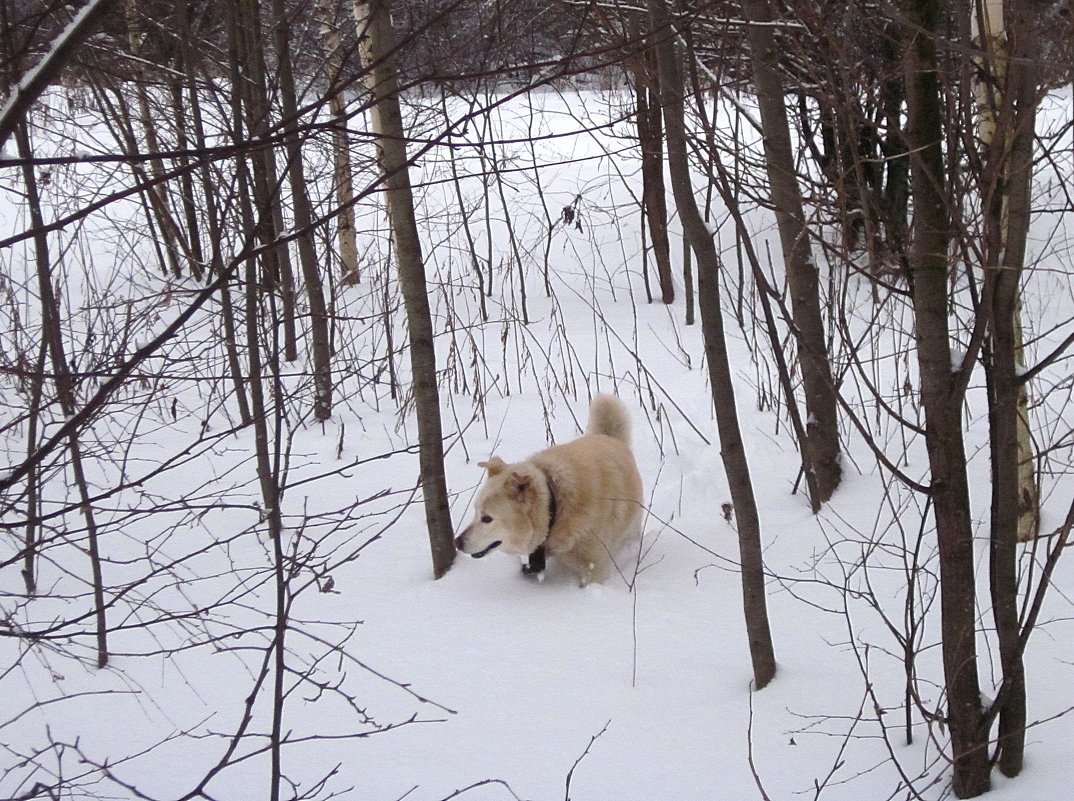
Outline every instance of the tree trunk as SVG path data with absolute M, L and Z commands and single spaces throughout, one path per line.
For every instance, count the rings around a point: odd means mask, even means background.
M 630 60 L 629 67 L 633 73 L 636 104 L 636 125 L 641 152 L 642 206 L 653 250 L 662 303 L 673 304 L 675 296 L 671 264 L 666 195 L 664 181 L 663 132 L 662 109 L 659 100 L 659 73 L 652 51 L 647 50 Z M 632 21 L 632 38 L 640 38 L 636 21 Z
M 292 363 L 298 358 L 294 275 L 288 244 L 275 242 L 284 227 L 280 199 L 280 185 L 277 174 L 275 149 L 263 146 L 252 154 L 254 196 L 258 222 L 258 237 L 262 244 L 268 246 L 262 259 L 263 287 L 268 291 L 279 291 L 281 299 L 281 322 L 284 333 L 284 360 Z M 250 139 L 261 140 L 268 134 L 271 107 L 269 100 L 260 12 L 258 0 L 232 0 L 229 6 L 236 17 L 232 32 L 241 70 L 236 77 L 236 86 L 242 99 L 247 133 Z
M 29 469 L 26 476 L 26 524 L 24 536 L 24 549 L 22 573 L 27 596 L 35 596 L 37 588 L 36 576 L 39 520 L 41 511 L 39 470 L 34 466 Z M 31 457 L 37 447 L 47 351 L 47 339 L 43 337 L 40 344 L 34 373 L 31 377 L 30 402 L 27 414 L 27 457 Z
M 1002 0 L 989 0 L 980 5 L 980 17 L 975 31 L 981 38 L 986 56 L 978 71 L 983 75 L 974 86 L 979 115 L 978 131 L 985 168 L 985 193 L 993 198 L 987 208 L 985 240 L 992 254 L 1003 255 L 1005 267 L 1010 268 L 1013 262 L 1020 268 L 1024 258 L 1026 230 L 1012 230 L 1012 226 L 1028 226 L 1028 212 L 1020 217 L 1015 207 L 1020 201 L 1028 207 L 1032 167 L 1031 162 L 1024 171 L 1015 163 L 1020 149 L 1032 155 L 1032 138 L 1035 126 L 1037 70 L 1032 63 L 1010 60 L 1016 46 L 1029 55 L 1037 45 L 1032 20 L 1018 19 L 1011 27 L 1006 24 Z M 1039 500 L 1036 482 L 1026 386 L 1018 384 L 1016 436 L 1018 459 L 1018 494 L 1003 502 L 1013 504 L 1017 510 L 1017 539 L 1024 542 L 1036 538 L 1039 526 Z M 1015 364 L 1020 368 L 1025 367 L 1021 318 L 1020 292 L 1015 291 L 1012 332 Z M 1029 137 L 1029 142 L 1017 142 L 1018 136 Z M 996 267 L 994 257 L 986 263 Z M 1013 196 L 1026 194 L 1024 200 Z M 1026 15 L 1024 9 L 1014 14 Z M 1024 97 L 1018 95 L 1024 86 Z
M 424 266 L 409 175 L 406 142 L 399 103 L 395 45 L 388 0 L 354 0 L 354 11 L 364 61 L 367 66 L 367 82 L 375 98 L 371 113 L 373 131 L 379 151 L 390 221 L 394 239 L 399 282 L 406 311 L 410 345 L 413 388 L 418 427 L 420 472 L 435 578 L 443 576 L 453 563 L 455 552 L 445 476 L 439 399 L 436 378 L 436 357 Z
M 225 351 L 240 419 L 243 425 L 249 425 L 252 421 L 239 352 L 237 328 L 231 287 L 226 283 L 220 287 L 221 319 Z M 192 39 L 187 3 L 178 3 L 176 7 L 179 16 L 180 42 L 186 94 L 188 100 L 195 147 L 203 152 L 207 144 L 195 68 L 198 50 Z M 208 229 L 208 243 L 211 248 L 211 256 L 208 260 L 209 277 L 219 276 L 223 269 L 221 251 L 222 245 L 220 208 L 217 203 L 215 187 L 209 163 L 203 160 L 199 165 L 198 171 Z M 241 127 L 241 115 L 237 115 L 236 128 Z
M 269 801 L 279 801 L 282 777 L 282 722 L 285 696 L 283 689 L 286 666 L 285 637 L 287 629 L 286 579 L 282 538 L 283 532 L 281 505 L 282 491 L 280 484 L 280 440 L 282 436 L 278 329 L 275 297 L 268 298 L 271 315 L 269 329 L 272 333 L 268 344 L 270 373 L 273 381 L 272 413 L 274 425 L 270 431 L 269 420 L 270 408 L 265 396 L 263 361 L 261 351 L 259 316 L 261 290 L 258 282 L 255 259 L 248 259 L 245 269 L 245 304 L 250 397 L 253 420 L 256 466 L 268 536 L 271 543 L 275 594 L 274 634 L 272 644 L 273 670 L 272 721 L 267 747 L 270 755 Z
M 339 209 L 337 220 L 337 233 L 341 267 L 341 285 L 356 285 L 360 278 L 358 267 L 352 166 L 346 116 L 344 112 L 344 97 L 341 90 L 332 90 L 341 77 L 342 61 L 340 50 L 341 38 L 334 19 L 334 3 L 330 0 L 317 0 L 317 12 L 323 37 L 323 46 L 327 75 L 330 86 L 329 108 L 333 123 L 334 188 Z
M 142 32 L 138 0 L 125 0 L 125 13 L 129 46 L 133 60 L 135 90 L 139 116 L 147 152 L 152 155 L 160 152 L 156 123 L 151 113 L 141 50 Z M 163 161 L 158 158 L 149 158 L 149 166 L 152 177 L 157 182 L 147 190 L 164 242 L 168 262 L 173 274 L 177 277 L 182 275 L 179 245 L 181 234 L 172 214 L 165 184 L 160 181 L 164 172 Z M 200 280 L 200 265 L 191 259 L 196 278 Z M 136 153 L 138 149 L 137 143 L 132 143 Z
M 724 464 L 738 527 L 743 590 L 743 602 L 756 690 L 765 687 L 775 675 L 776 665 L 766 605 L 766 595 L 759 515 L 738 421 L 733 380 L 725 342 L 719 286 L 720 262 L 712 237 L 698 209 L 691 182 L 684 119 L 684 84 L 666 7 L 665 0 L 648 0 L 652 35 L 659 65 L 661 100 L 665 115 L 668 161 L 674 198 L 686 235 L 697 258 L 698 299 L 706 357 Z
M 785 263 L 806 404 L 808 461 L 816 473 L 821 502 L 828 500 L 840 482 L 841 470 L 836 391 L 828 358 L 825 329 L 820 306 L 819 273 L 813 257 L 795 169 L 782 82 L 777 66 L 779 53 L 771 24 L 773 17 L 768 0 L 743 0 L 743 13 L 750 24 L 747 28 L 754 82 L 759 106 L 771 200 L 775 211 Z
M 989 82 L 991 91 L 978 95 L 981 111 L 981 141 L 984 148 L 985 262 L 990 301 L 990 364 L 993 498 L 990 552 L 990 589 L 1004 680 L 995 701 L 999 716 L 998 765 L 1005 775 L 1014 776 L 1021 772 L 1025 748 L 1026 688 L 1020 641 L 1018 597 L 1017 541 L 1035 536 L 1038 512 L 1029 436 L 1024 385 L 1018 375 L 1023 364 L 1019 297 L 1030 219 L 1032 164 L 1039 77 L 1034 54 L 1033 22 L 1024 9 L 1008 20 L 1009 41 L 1003 34 L 1001 22 L 1002 4 L 985 4 L 982 24 L 989 60 L 984 66 L 995 80 Z
M 15 135 L 19 158 L 25 162 L 22 169 L 26 192 L 26 200 L 34 234 L 34 250 L 41 307 L 42 340 L 47 344 L 57 397 L 64 416 L 70 418 L 75 415 L 76 402 L 74 380 L 69 370 L 60 323 L 60 304 L 52 285 L 52 269 L 34 166 L 30 161 L 33 156 L 27 124 L 23 122 L 16 126 Z M 90 560 L 96 629 L 97 667 L 104 668 L 108 661 L 107 623 L 102 571 L 97 528 L 77 433 L 73 431 L 68 438 L 70 465 L 80 501 L 80 508 L 86 524 L 87 549 Z
M 894 264 L 904 270 L 906 264 L 909 171 L 902 120 L 902 109 L 905 98 L 905 86 L 897 71 L 886 76 L 881 86 L 881 103 L 886 132 L 880 144 L 882 156 L 885 160 L 885 174 L 882 205 L 887 249 Z M 901 32 L 898 25 L 892 23 L 888 27 L 882 41 L 882 61 L 887 64 L 897 64 L 901 56 Z
M 333 387 L 332 383 L 329 320 L 322 282 L 313 240 L 312 215 L 298 130 L 297 99 L 291 57 L 289 30 L 290 22 L 287 18 L 283 0 L 272 0 L 273 27 L 288 164 L 288 171 L 295 226 L 298 232 L 298 252 L 310 313 L 310 360 L 312 364 L 314 388 L 314 418 L 322 421 L 331 417 Z
M 172 76 L 168 82 L 172 100 L 172 112 L 175 118 L 176 148 L 182 153 L 177 160 L 179 167 L 182 171 L 179 177 L 182 208 L 186 226 L 189 261 L 192 276 L 199 282 L 205 279 L 205 262 L 195 190 L 193 172 L 190 168 L 190 160 L 186 153 L 190 148 L 187 132 L 189 128 L 183 90 L 182 78 Z
M 943 122 L 935 38 L 938 26 L 938 8 L 931 0 L 909 0 L 906 4 L 908 53 L 907 78 L 908 142 L 911 155 L 911 187 L 914 211 L 912 249 L 909 262 L 912 273 L 918 361 L 926 429 L 926 443 L 931 471 L 931 490 L 940 558 L 940 595 L 942 650 L 948 708 L 947 721 L 951 738 L 954 794 L 960 798 L 972 798 L 990 789 L 987 727 L 983 725 L 976 648 L 976 611 L 973 542 L 964 444 L 961 426 L 962 393 L 958 379 L 969 364 L 953 371 L 947 310 L 947 280 L 950 233 L 942 146 Z

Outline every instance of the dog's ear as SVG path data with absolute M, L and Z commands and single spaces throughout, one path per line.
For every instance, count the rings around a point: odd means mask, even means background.
M 512 497 L 517 500 L 523 499 L 532 492 L 532 477 L 516 472 L 513 472 L 510 477 L 509 485 Z
M 488 461 L 480 462 L 479 461 L 478 466 L 487 470 L 489 476 L 494 476 L 502 472 L 506 464 L 499 456 L 492 456 Z

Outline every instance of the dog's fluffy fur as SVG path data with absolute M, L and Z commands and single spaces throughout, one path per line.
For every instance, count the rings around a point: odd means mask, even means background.
M 604 581 L 611 575 L 616 555 L 626 543 L 639 537 L 642 512 L 642 481 L 629 445 L 629 416 L 623 404 L 612 396 L 601 395 L 594 398 L 585 435 L 573 441 L 549 448 L 512 465 L 495 456 L 479 464 L 487 470 L 487 479 L 477 495 L 473 522 L 455 539 L 458 550 L 479 558 L 496 549 L 526 558 L 542 547 L 547 555 L 556 558 L 576 574 L 581 584 Z

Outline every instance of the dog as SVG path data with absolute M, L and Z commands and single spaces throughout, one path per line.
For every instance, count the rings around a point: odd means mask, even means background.
M 523 573 L 543 574 L 545 555 L 560 561 L 577 576 L 581 586 L 605 581 L 611 574 L 617 554 L 625 544 L 640 537 L 642 514 L 642 480 L 629 444 L 630 424 L 627 408 L 614 396 L 598 395 L 592 400 L 585 434 L 573 441 L 545 449 L 518 463 L 507 463 L 497 456 L 479 464 L 488 474 L 476 498 L 473 521 L 454 539 L 457 550 L 480 559 L 496 549 L 523 557 Z

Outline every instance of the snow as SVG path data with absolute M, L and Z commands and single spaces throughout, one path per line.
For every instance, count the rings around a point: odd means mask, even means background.
M 943 704 L 933 539 L 916 540 L 927 505 L 876 467 L 865 444 L 850 435 L 843 486 L 817 517 L 795 485 L 800 463 L 784 419 L 757 401 L 771 380 L 728 314 L 738 405 L 760 507 L 778 675 L 769 687 L 754 692 L 741 601 L 736 530 L 719 509 L 730 502 L 708 391 L 699 326 L 685 327 L 681 299 L 670 309 L 643 299 L 636 218 L 622 176 L 637 180 L 631 156 L 601 154 L 622 146 L 610 132 L 542 140 L 535 156 L 543 163 L 580 162 L 544 171 L 539 194 L 521 169 L 511 175 L 514 234 L 529 245 L 548 236 L 546 212 L 578 199 L 584 227 L 556 226 L 551 257 L 552 299 L 542 293 L 540 247 L 524 248 L 530 325 L 522 326 L 518 281 L 501 209 L 476 168 L 463 190 L 494 205 L 477 230 L 476 252 L 497 268 L 484 323 L 451 186 L 440 183 L 448 153 L 429 152 L 421 202 L 441 361 L 447 473 L 455 525 L 466 525 L 483 472 L 476 464 L 494 453 L 513 459 L 579 435 L 591 391 L 617 391 L 628 403 L 648 503 L 641 548 L 606 585 L 583 587 L 553 559 L 536 582 L 505 554 L 459 559 L 444 578 L 433 582 L 417 481 L 416 420 L 388 397 L 380 321 L 385 278 L 370 270 L 360 287 L 338 293 L 337 405 L 331 421 L 315 425 L 296 412 L 285 421 L 288 490 L 280 505 L 287 547 L 302 555 L 294 580 L 283 767 L 304 793 L 328 776 L 322 797 L 427 801 L 473 798 L 578 799 L 628 801 L 819 797 L 829 799 L 949 798 L 945 731 L 913 712 L 913 745 L 903 743 L 904 667 L 896 634 L 924 605 L 934 607 L 915 634 L 921 708 L 934 712 Z M 111 610 L 113 655 L 107 669 L 94 668 L 91 635 L 33 641 L 9 635 L 87 614 L 85 555 L 76 547 L 56 552 L 71 574 L 42 565 L 43 597 L 25 603 L 11 538 L 0 554 L 0 670 L 0 797 L 20 797 L 52 771 L 105 796 L 177 798 L 190 791 L 223 755 L 255 688 L 275 609 L 270 542 L 263 528 L 250 429 L 232 430 L 236 411 L 200 380 L 133 381 L 93 432 L 103 445 L 114 430 L 136 441 L 119 462 L 130 488 L 101 504 L 108 580 L 133 587 Z M 1064 798 L 1069 793 L 1068 744 L 1074 736 L 1070 603 L 1055 592 L 1026 651 L 1031 728 L 1024 775 L 1012 781 L 996 775 L 993 799 Z M 124 252 L 148 253 L 145 241 L 114 242 L 110 221 L 92 217 L 83 228 L 94 269 L 68 279 L 78 341 L 101 297 L 132 303 L 137 348 L 161 328 L 157 293 L 169 282 L 144 270 L 122 271 Z M 264 687 L 251 707 L 253 735 L 205 790 L 213 798 L 265 798 L 271 711 Z M 536 103 L 541 130 L 577 130 L 572 109 L 599 119 L 619 101 L 612 95 L 543 93 L 496 111 L 501 141 L 518 139 L 531 129 L 526 103 Z M 195 316 L 155 371 L 222 374 L 222 354 L 205 333 L 217 323 L 208 312 Z M 967 411 L 982 569 L 987 559 L 987 458 L 980 405 Z M 921 438 L 889 433 L 878 423 L 876 436 L 911 477 L 927 469 Z M 382 214 L 375 198 L 359 207 L 359 229 L 371 264 L 386 262 Z M 1048 479 L 1045 519 L 1057 525 L 1074 486 L 1063 476 Z M 982 638 L 982 696 L 994 696 L 996 658 Z M 1061 293 L 1043 281 L 1027 288 L 1026 305 L 1042 309 Z M 24 225 L 13 194 L 4 195 L 3 235 Z M 120 467 L 96 456 L 95 487 L 116 484 Z M 749 225 L 779 248 L 772 219 L 755 209 Z M 302 398 L 301 363 L 285 366 L 284 391 Z M 82 536 L 76 508 L 54 525 L 61 536 Z M 885 351 L 879 376 L 898 388 L 904 376 Z M 11 464 L 20 452 L 22 432 L 6 429 L 3 440 Z M 71 186 L 51 187 L 47 201 L 59 215 Z M 869 316 L 870 289 L 863 283 L 848 288 Z M 105 168 L 85 165 L 77 180 L 93 185 Z M 712 226 L 718 244 L 733 248 L 730 226 Z M 116 781 L 98 778 L 87 766 L 107 762 Z M 1056 583 L 1070 586 L 1072 567 L 1060 562 Z M 1072 414 L 1054 398 L 1054 425 Z M 522 144 L 512 155 L 523 165 L 530 155 Z M 1061 363 L 1040 379 L 1061 381 Z M 11 273 L 29 266 L 10 258 Z

